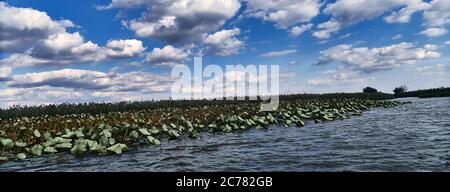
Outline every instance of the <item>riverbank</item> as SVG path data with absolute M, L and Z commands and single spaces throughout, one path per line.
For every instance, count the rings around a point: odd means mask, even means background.
M 411 91 L 395 94 L 396 99 L 397 98 L 412 97 L 424 98 L 441 97 L 450 97 L 450 88 L 436 88 L 432 89 L 428 89 L 422 90 Z
M 259 112 L 259 102 L 222 103 L 226 101 L 212 101 L 207 104 L 201 104 L 177 107 L 168 107 L 134 111 L 101 113 L 95 114 L 77 114 L 10 118 L 1 120 L 0 125 L 1 129 L 0 136 L 1 147 L 0 161 L 17 160 L 57 153 L 70 153 L 77 156 L 88 154 L 120 154 L 125 151 L 140 145 L 160 145 L 161 141 L 174 140 L 184 135 L 191 138 L 196 138 L 200 132 L 222 132 L 226 133 L 245 130 L 250 128 L 263 129 L 271 125 L 295 126 L 302 127 L 309 120 L 319 123 L 323 121 L 332 121 L 347 118 L 351 116 L 360 115 L 363 111 L 379 107 L 392 107 L 404 104 L 404 102 L 385 100 L 381 100 L 377 95 L 372 95 L 370 100 L 365 94 L 357 94 L 353 95 L 343 95 L 339 97 L 328 95 L 302 97 L 293 95 L 281 98 L 279 109 L 271 112 Z

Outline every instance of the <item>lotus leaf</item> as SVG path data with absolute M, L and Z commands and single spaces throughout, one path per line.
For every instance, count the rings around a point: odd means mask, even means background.
M 100 143 L 105 146 L 107 146 L 109 143 L 109 141 L 107 137 L 103 135 L 104 136 L 101 136 L 99 143 Z
M 151 136 L 147 136 L 147 139 L 150 144 L 156 145 L 160 145 L 162 143 L 157 139 L 155 139 L 155 138 Z
M 10 139 L 1 139 L 0 142 L 5 148 L 12 148 L 14 146 L 14 142 Z
M 41 144 L 45 147 L 47 147 L 55 145 L 55 142 L 54 141 L 47 141 Z
M 56 137 L 54 140 L 54 142 L 59 143 L 68 143 L 72 142 L 72 139 L 67 139 L 60 137 Z
M 168 126 L 165 124 L 162 125 L 162 129 L 164 132 L 168 132 Z
M 34 136 L 40 138 L 41 136 L 41 135 L 38 129 L 35 129 L 33 132 Z
M 95 143 L 90 147 L 90 151 L 92 151 L 100 153 L 105 153 L 106 151 L 106 147 L 98 144 L 96 143 Z
M 43 146 L 39 144 L 35 145 L 31 148 L 31 153 L 36 156 L 41 156 L 42 154 Z
M 113 138 L 109 138 L 109 145 L 114 145 L 115 143 L 115 139 Z
M 86 144 L 84 143 L 78 143 L 71 149 L 71 153 L 76 155 L 80 155 L 84 154 L 87 150 L 86 148 Z
M 161 132 L 157 129 L 155 128 L 153 128 L 149 130 L 152 135 L 154 135 L 159 133 Z
M 140 130 L 139 128 L 139 132 L 145 136 L 147 136 L 152 135 L 147 131 L 149 130 L 145 128 L 141 128 Z
M 83 138 L 85 136 L 82 131 L 78 130 L 74 132 L 77 138 Z
M 55 148 L 51 147 L 45 147 L 44 150 L 45 153 L 57 153 L 58 152 Z
M 109 138 L 113 135 L 112 134 L 108 129 L 105 129 L 99 134 L 108 138 Z
M 45 132 L 43 135 L 46 140 L 48 140 L 53 139 L 50 133 L 49 132 Z
M 123 150 L 127 148 L 128 147 L 124 144 L 123 144 L 120 143 L 116 144 L 106 149 L 109 151 L 113 152 L 117 154 L 121 154 Z
M 76 136 L 75 133 L 76 132 L 70 131 L 66 131 L 66 134 L 65 134 L 60 137 L 67 138 L 74 138 Z
M 72 147 L 72 143 L 61 143 L 54 146 L 57 148 L 64 149 L 71 149 Z
M 130 132 L 130 137 L 134 138 L 135 139 L 139 139 L 139 133 L 135 131 L 131 131 L 133 132 Z
M 16 147 L 22 148 L 27 146 L 27 143 L 20 141 L 16 141 L 15 144 Z
M 171 139 L 175 139 L 179 137 L 180 136 L 178 132 L 175 130 L 171 130 L 168 132 L 171 138 Z
M 16 155 L 16 159 L 21 160 L 25 160 L 27 156 L 26 155 L 25 153 L 20 153 Z

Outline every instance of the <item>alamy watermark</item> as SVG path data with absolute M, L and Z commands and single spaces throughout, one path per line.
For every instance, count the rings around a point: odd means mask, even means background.
M 279 65 L 249 65 L 245 66 L 241 65 L 225 65 L 225 72 L 222 67 L 218 65 L 207 65 L 203 68 L 202 57 L 195 57 L 193 71 L 186 65 L 177 65 L 173 67 L 171 72 L 172 78 L 179 79 L 171 86 L 171 97 L 174 99 L 197 99 L 236 100 L 257 100 L 258 96 L 261 101 L 260 111 L 272 111 L 277 109 L 279 104 Z

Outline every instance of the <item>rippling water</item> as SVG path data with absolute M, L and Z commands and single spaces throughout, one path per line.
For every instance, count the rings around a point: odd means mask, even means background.
M 121 155 L 112 155 L 100 157 L 92 156 L 77 158 L 70 155 L 60 155 L 37 159 L 30 159 L 24 162 L 10 162 L 0 165 L 0 171 L 450 171 L 450 166 L 446 164 L 450 157 L 450 98 L 434 98 L 426 99 L 408 98 L 403 100 L 413 101 L 413 105 L 405 105 L 393 108 L 379 108 L 364 112 L 363 116 L 359 116 L 348 119 L 316 124 L 311 122 L 303 128 L 291 127 L 272 127 L 266 130 L 259 130 L 253 129 L 237 133 L 221 134 L 204 133 L 199 139 L 183 139 L 175 141 L 167 141 L 158 147 L 143 146 Z

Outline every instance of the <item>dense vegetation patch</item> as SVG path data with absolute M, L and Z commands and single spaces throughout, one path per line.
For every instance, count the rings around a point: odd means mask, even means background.
M 16 106 L 6 109 L 0 109 L 0 120 L 2 119 L 24 117 L 33 117 L 46 115 L 50 116 L 59 115 L 82 114 L 99 114 L 111 112 L 121 112 L 145 110 L 151 110 L 165 108 L 184 108 L 215 105 L 234 104 L 259 103 L 261 101 L 254 101 L 247 98 L 243 100 L 232 99 L 230 100 L 173 100 L 149 101 L 128 102 L 106 103 L 87 103 L 51 105 L 31 106 Z M 329 94 L 301 94 L 281 95 L 279 99 L 284 100 L 311 99 L 316 98 L 348 98 L 371 99 L 391 99 L 395 97 L 391 94 L 379 93 L 374 94 L 372 93 L 331 93 Z
M 119 111 L 92 114 L 88 113 L 60 115 L 59 114 L 9 118 L 0 120 L 0 161 L 15 160 L 21 160 L 31 157 L 62 152 L 69 152 L 75 155 L 81 155 L 92 153 L 101 155 L 110 153 L 119 154 L 135 146 L 144 144 L 153 145 L 160 145 L 161 141 L 183 137 L 196 138 L 200 132 L 212 132 L 225 133 L 245 130 L 251 128 L 264 129 L 273 124 L 280 124 L 286 127 L 301 127 L 310 122 L 330 121 L 348 118 L 353 115 L 361 115 L 362 111 L 377 107 L 392 107 L 404 103 L 399 101 L 381 100 L 386 96 L 380 95 L 354 94 L 352 98 L 348 93 L 340 96 L 336 95 L 297 95 L 283 96 L 278 110 L 269 112 L 259 111 L 259 103 L 247 101 L 194 101 L 188 104 L 177 101 L 172 101 L 165 107 L 153 108 L 141 110 Z M 106 106 L 114 106 L 112 103 Z
M 407 97 L 417 97 L 421 98 L 438 97 L 449 97 L 450 95 L 450 88 L 436 88 L 432 89 L 427 89 L 423 90 L 409 91 L 399 92 L 395 94 L 395 97 L 400 97 L 398 98 Z

